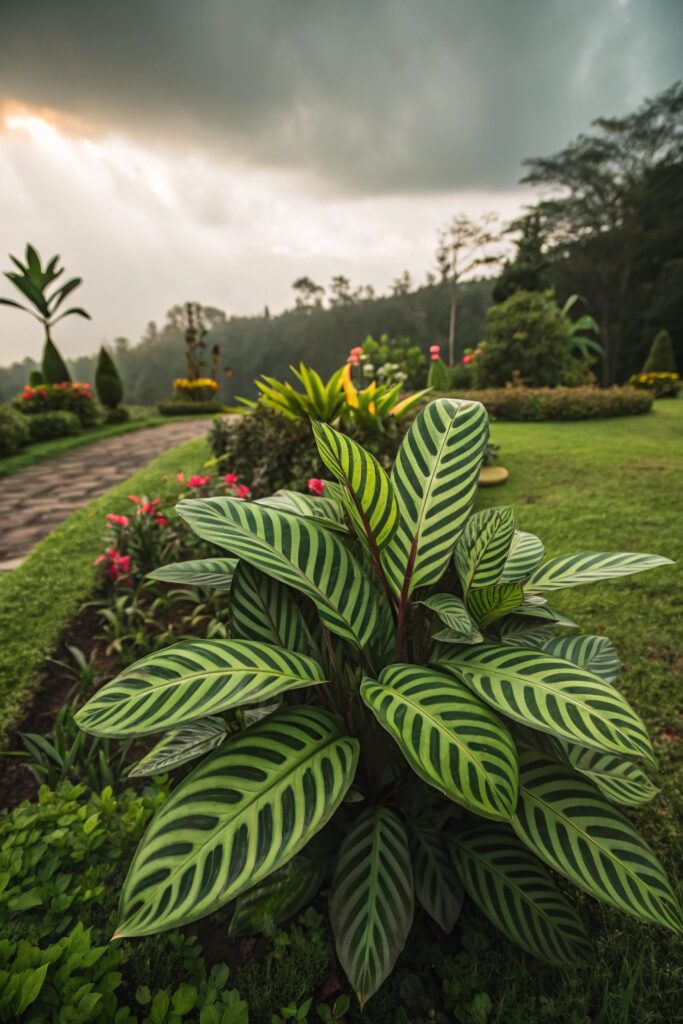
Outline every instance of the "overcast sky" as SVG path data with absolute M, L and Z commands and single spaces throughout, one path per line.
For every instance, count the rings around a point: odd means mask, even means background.
M 624 113 L 680 77 L 683 24 L 682 0 L 190 0 L 1 0 L 0 81 L 0 252 L 21 252 L 28 239 L 45 255 L 61 252 L 68 270 L 85 278 L 78 298 L 93 314 L 92 324 L 71 319 L 56 328 L 55 338 L 68 356 L 93 351 L 101 341 L 123 334 L 137 340 L 149 319 L 161 321 L 168 306 L 192 298 L 236 314 L 279 309 L 292 302 L 291 281 L 305 273 L 325 285 L 336 272 L 383 290 L 406 267 L 421 281 L 430 267 L 437 229 L 454 214 L 496 210 L 509 219 L 533 194 L 517 185 L 524 157 L 548 154 L 565 144 L 599 115 Z M 0 365 L 40 352 L 42 341 L 37 323 L 0 306 Z

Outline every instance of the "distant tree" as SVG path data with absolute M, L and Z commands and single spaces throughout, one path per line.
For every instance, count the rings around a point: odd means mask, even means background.
M 43 356 L 43 373 L 46 383 L 57 383 L 70 379 L 66 366 L 52 340 L 51 330 L 61 319 L 74 315 L 90 320 L 90 314 L 81 307 L 70 307 L 62 312 L 58 312 L 66 298 L 82 283 L 82 279 L 78 277 L 72 279 L 48 293 L 50 287 L 63 272 L 59 265 L 60 255 L 53 256 L 43 267 L 39 254 L 31 244 L 26 245 L 25 264 L 15 256 L 9 255 L 18 271 L 7 271 L 4 275 L 28 301 L 31 306 L 6 298 L 0 298 L 0 304 L 19 309 L 32 316 L 42 324 L 45 337 L 45 346 Z
M 351 285 L 349 279 L 343 275 L 337 275 L 332 278 L 329 288 L 330 294 L 330 306 L 338 306 L 353 303 L 354 297 L 351 291 Z
M 544 251 L 546 240 L 539 210 L 532 209 L 529 213 L 513 221 L 504 234 L 517 233 L 515 259 L 504 262 L 501 275 L 494 287 L 493 296 L 495 302 L 502 302 L 517 291 L 545 291 L 550 285 L 550 261 Z
M 356 288 L 353 293 L 353 301 L 372 301 L 375 297 L 375 290 L 373 286 L 368 284 L 369 285 L 361 285 Z
M 409 294 L 413 287 L 413 284 L 411 276 L 408 270 L 404 270 L 402 274 L 392 282 L 391 289 L 391 294 L 395 296 Z
M 296 294 L 295 306 L 297 310 L 310 310 L 316 308 L 321 308 L 325 289 L 313 281 L 308 276 L 304 276 L 297 279 L 293 282 L 292 287 Z
M 647 358 L 642 368 L 643 372 L 660 372 L 677 373 L 677 366 L 670 334 L 665 330 L 661 330 L 655 337 L 653 341 Z
M 481 265 L 499 262 L 487 250 L 499 238 L 493 229 L 498 217 L 492 213 L 486 213 L 478 220 L 473 220 L 464 215 L 455 216 L 447 227 L 440 232 L 436 255 L 436 259 L 442 281 L 448 283 L 450 294 L 450 314 L 448 338 L 448 353 L 449 365 L 453 366 L 455 362 L 455 347 L 456 325 L 460 282 Z

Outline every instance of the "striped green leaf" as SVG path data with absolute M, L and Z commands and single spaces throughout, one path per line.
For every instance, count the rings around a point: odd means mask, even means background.
M 553 656 L 565 659 L 586 669 L 612 685 L 616 682 L 621 666 L 617 652 L 611 641 L 606 637 L 586 635 L 564 637 L 555 637 L 546 641 L 543 648 L 545 652 Z
M 385 546 L 395 529 L 398 517 L 398 508 L 396 498 L 388 476 L 374 456 L 350 438 L 323 423 L 313 422 L 312 427 L 320 458 L 332 474 L 343 487 L 343 501 L 357 534 L 362 540 L 379 549 Z
M 324 672 L 313 659 L 261 642 L 234 640 L 192 640 L 182 642 L 148 656 L 135 663 L 98 691 L 76 715 L 77 722 L 84 731 L 98 735 L 118 738 L 143 735 L 180 725 L 227 709 L 268 700 L 283 692 L 325 682 Z
M 228 731 L 227 723 L 222 718 L 209 716 L 184 725 L 170 732 L 160 740 L 130 772 L 130 777 L 143 776 L 151 776 L 166 772 L 190 761 L 212 750 L 226 739 Z
M 329 529 L 344 533 L 348 532 L 344 518 L 343 509 L 337 501 L 327 496 L 321 497 L 299 493 L 291 490 L 281 489 L 270 496 L 260 499 L 255 503 L 283 512 L 305 517 L 311 522 Z
M 617 690 L 592 673 L 569 662 L 538 651 L 485 643 L 471 648 L 440 651 L 437 664 L 444 671 L 451 672 L 478 696 L 504 715 L 529 726 L 596 750 L 643 757 L 653 764 L 652 747 L 643 723 Z
M 334 872 L 330 904 L 330 916 L 335 938 L 338 958 L 362 1006 L 374 994 L 391 971 L 404 945 L 412 924 L 414 905 L 412 870 L 406 831 L 400 819 L 388 808 L 378 807 L 363 811 L 347 832 L 340 849 Z
M 240 896 L 237 900 L 229 931 L 230 936 L 242 936 L 262 933 L 272 935 L 276 927 L 310 903 L 318 891 L 329 871 L 330 859 L 329 848 L 321 848 L 317 838 L 285 865 Z
M 572 555 L 556 557 L 537 568 L 528 579 L 526 586 L 533 591 L 550 591 L 632 574 L 660 566 L 674 564 L 668 559 L 657 555 L 649 554 L 621 552 L 582 552 Z
M 486 509 L 474 514 L 468 520 L 455 548 L 455 565 L 464 594 L 468 595 L 471 589 L 492 587 L 499 581 L 509 554 L 514 534 L 514 520 L 512 508 L 507 506 Z
M 503 643 L 512 646 L 530 648 L 542 650 L 547 642 L 556 639 L 556 634 L 552 625 L 540 623 L 535 624 L 525 619 L 510 616 L 500 628 L 500 638 Z
M 486 823 L 457 832 L 452 839 L 451 850 L 458 873 L 468 895 L 479 908 L 503 934 L 534 956 L 556 965 L 572 965 L 588 954 L 588 941 L 582 922 L 571 905 L 558 889 L 545 869 L 511 833 L 502 827 Z
M 229 589 L 238 563 L 237 559 L 227 558 L 207 558 L 164 565 L 147 574 L 147 578 L 160 581 L 185 585 L 206 587 L 224 591 Z
M 591 783 L 565 768 L 531 752 L 523 754 L 520 799 L 512 826 L 520 839 L 545 862 L 593 896 L 641 919 L 683 932 L 683 914 L 664 871 L 650 849 L 625 816 L 602 796 Z
M 416 896 L 423 908 L 440 926 L 447 935 L 451 932 L 459 915 L 464 897 L 464 890 L 455 871 L 443 834 L 433 827 L 422 821 L 415 820 L 409 823 L 409 840 Z
M 462 600 L 450 594 L 444 593 L 435 593 L 418 602 L 434 611 L 437 618 L 447 628 L 435 634 L 435 639 L 450 642 L 459 642 L 468 643 L 481 641 L 481 636 L 473 624 Z
M 236 571 L 230 594 L 230 631 L 233 638 L 271 643 L 291 651 L 319 656 L 302 614 L 291 591 L 283 584 L 241 560 Z
M 467 600 L 467 609 L 473 619 L 481 629 L 485 628 L 522 605 L 524 597 L 521 585 L 514 583 L 494 586 L 470 591 Z
M 449 676 L 421 666 L 397 664 L 384 668 L 377 681 L 365 678 L 361 686 L 361 696 L 381 724 L 398 743 L 406 759 L 419 777 L 450 799 L 476 813 L 495 820 L 510 820 L 517 797 L 517 753 L 511 736 L 504 723 L 463 686 Z
M 249 564 L 312 599 L 323 622 L 330 631 L 360 647 L 366 647 L 377 633 L 390 630 L 391 614 L 388 604 L 375 588 L 359 564 L 335 534 L 298 517 L 236 499 L 211 498 L 180 502 L 176 509 L 201 538 L 228 549 Z
M 488 418 L 480 403 L 447 399 L 432 401 L 418 416 L 403 440 L 390 477 L 400 507 L 397 528 L 382 553 L 383 567 L 394 591 L 406 600 L 416 588 L 436 583 L 444 573 L 470 512 L 478 484 L 480 464 L 488 437 Z
M 510 548 L 499 582 L 516 582 L 523 581 L 535 570 L 542 560 L 545 552 L 544 546 L 540 539 L 533 534 L 522 531 L 515 531 Z
M 201 918 L 243 893 L 287 863 L 330 819 L 353 780 L 358 756 L 358 741 L 342 734 L 337 723 L 327 712 L 311 707 L 289 707 L 278 712 L 230 740 L 213 752 L 175 789 L 150 824 L 136 852 L 122 890 L 119 926 L 115 937 L 148 935 Z

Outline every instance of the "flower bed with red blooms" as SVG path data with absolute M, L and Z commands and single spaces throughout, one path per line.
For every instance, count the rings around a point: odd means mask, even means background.
M 77 415 L 82 426 L 93 426 L 98 420 L 97 408 L 90 385 L 82 382 L 62 382 L 55 384 L 41 384 L 34 387 L 25 384 L 22 392 L 15 401 L 15 406 L 23 413 L 28 415 L 59 410 L 69 411 Z
M 96 560 L 108 582 L 114 584 L 121 583 L 129 586 L 172 557 L 178 545 L 177 531 L 171 528 L 168 519 L 159 512 L 160 498 L 150 500 L 144 496 L 130 495 L 129 499 L 136 507 L 131 515 L 107 513 L 107 548 Z

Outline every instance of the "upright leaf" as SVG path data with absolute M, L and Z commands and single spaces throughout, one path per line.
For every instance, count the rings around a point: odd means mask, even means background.
M 439 621 L 447 628 L 435 634 L 435 639 L 450 642 L 459 642 L 468 643 L 481 641 L 481 636 L 472 622 L 465 606 L 461 599 L 448 593 L 435 593 L 418 602 L 434 611 Z
M 683 914 L 664 871 L 650 849 L 625 816 L 608 802 L 589 782 L 534 753 L 523 754 L 520 798 L 513 825 L 518 836 L 529 848 L 553 868 L 595 897 L 637 917 L 679 932 L 683 931 Z
M 515 531 L 513 537 L 511 545 L 499 582 L 515 582 L 524 581 L 536 568 L 542 560 L 545 551 L 543 543 L 535 535 L 522 531 Z
M 472 515 L 468 520 L 455 548 L 455 562 L 457 573 L 465 595 L 475 588 L 491 587 L 498 583 L 510 551 L 514 533 L 514 519 L 511 507 L 504 506 L 486 509 Z
M 432 402 L 418 415 L 403 441 L 391 474 L 391 480 L 399 505 L 399 515 L 396 529 L 382 553 L 383 567 L 394 591 L 406 600 L 416 588 L 433 584 L 443 575 L 471 509 L 478 483 L 480 464 L 488 437 L 488 419 L 483 406 L 478 403 L 440 398 Z
M 409 839 L 416 895 L 423 908 L 440 926 L 447 935 L 451 932 L 459 915 L 464 897 L 463 887 L 454 869 L 443 834 L 433 827 L 420 820 L 414 820 L 409 823 Z
M 522 607 L 524 597 L 521 585 L 514 583 L 508 583 L 470 591 L 467 600 L 467 609 L 473 619 L 481 629 L 485 629 L 489 625 L 518 608 Z
M 571 905 L 557 888 L 549 874 L 518 840 L 507 830 L 496 825 L 487 823 L 456 832 L 452 837 L 451 851 L 461 880 L 470 898 L 501 932 L 528 952 L 552 964 L 572 965 L 588 954 L 588 941 L 582 922 Z
M 342 734 L 337 723 L 327 712 L 311 707 L 293 707 L 279 711 L 230 740 L 213 752 L 175 789 L 150 824 L 136 852 L 122 890 L 119 925 L 115 937 L 148 935 L 193 921 L 211 913 L 285 865 L 328 822 L 353 781 L 358 754 L 358 741 Z
M 182 642 L 147 656 L 130 666 L 96 693 L 76 715 L 77 722 L 84 731 L 97 735 L 113 737 L 139 736 L 176 726 L 231 708 L 266 701 L 283 692 L 320 683 L 326 678 L 319 665 L 312 659 L 263 642 L 232 640 L 193 640 Z
M 660 566 L 673 564 L 670 559 L 651 554 L 616 552 L 581 552 L 573 555 L 561 556 L 552 559 L 535 570 L 528 579 L 526 586 L 533 591 L 550 591 L 632 574 Z
M 361 687 L 361 696 L 381 724 L 397 742 L 408 762 L 419 777 L 449 798 L 476 813 L 495 820 L 510 820 L 517 798 L 517 754 L 511 735 L 501 721 L 466 688 L 448 676 L 422 666 L 395 664 L 384 669 L 377 680 L 365 679 Z
M 406 833 L 403 822 L 388 808 L 376 807 L 363 811 L 347 832 L 340 849 L 334 873 L 330 903 L 330 916 L 336 942 L 337 955 L 362 1006 L 374 994 L 391 971 L 404 945 L 412 924 L 414 903 L 412 869 Z

